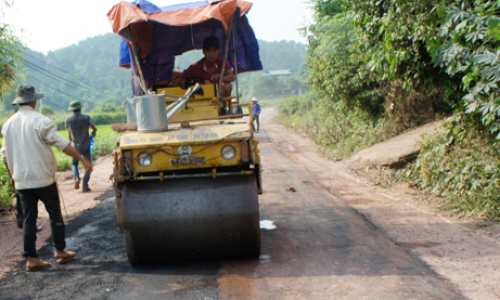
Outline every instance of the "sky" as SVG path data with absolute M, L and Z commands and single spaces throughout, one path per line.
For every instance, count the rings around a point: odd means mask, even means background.
M 111 26 L 106 16 L 107 12 L 120 0 L 87 0 L 83 1 L 65 0 L 15 0 L 11 8 L 2 8 L 4 14 L 2 18 L 6 24 L 10 25 L 15 29 L 16 35 L 20 37 L 30 49 L 45 53 L 68 46 L 86 38 L 111 32 Z M 309 25 L 312 21 L 312 10 L 306 0 L 248 0 L 254 4 L 247 16 L 253 28 L 258 39 L 269 41 L 286 40 L 292 40 L 306 42 L 305 38 L 301 36 L 297 29 Z M 149 0 L 159 6 L 191 1 L 193 0 Z

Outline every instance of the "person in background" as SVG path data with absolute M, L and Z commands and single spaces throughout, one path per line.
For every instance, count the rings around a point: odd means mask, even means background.
M 89 161 L 91 161 L 91 152 L 90 148 L 91 144 L 91 139 L 89 133 L 89 128 L 92 128 L 92 135 L 95 136 L 97 129 L 91 117 L 87 115 L 81 114 L 81 108 L 84 106 L 78 101 L 72 101 L 69 106 L 69 110 L 74 112 L 74 114 L 66 119 L 66 127 L 69 132 L 69 140 L 74 148 L 75 148 Z M 80 183 L 80 179 L 78 165 L 79 159 L 72 159 L 72 171 L 73 169 L 75 183 L 74 188 L 78 191 Z M 82 192 L 90 192 L 91 190 L 88 185 L 90 177 L 90 172 L 85 172 L 83 180 Z
M 69 141 L 60 135 L 55 124 L 48 118 L 35 111 L 37 100 L 43 98 L 44 93 L 36 93 L 34 87 L 24 83 L 16 88 L 16 96 L 12 105 L 20 105 L 18 111 L 5 122 L 2 128 L 3 142 L 0 152 L 4 163 L 11 179 L 11 183 L 19 196 L 24 214 L 24 222 L 23 226 L 24 244 L 23 256 L 27 258 L 26 271 L 36 271 L 50 267 L 51 263 L 39 260 L 36 248 L 36 222 L 38 215 L 38 201 L 41 200 L 44 204 L 49 216 L 53 239 L 55 246 L 55 252 L 54 256 L 59 264 L 64 264 L 75 257 L 77 253 L 70 251 L 65 251 L 65 228 L 60 205 L 59 193 L 55 179 L 55 174 L 57 170 L 57 162 L 52 147 L 56 147 L 59 150 L 83 163 L 87 172 L 92 172 L 92 166 L 90 161 L 84 158 L 75 148 L 71 146 Z
M 258 101 L 254 96 L 251 101 L 252 101 L 252 109 L 254 121 L 256 122 L 256 128 L 255 132 L 258 133 L 260 127 L 259 118 L 261 112 L 261 108 L 259 104 L 257 103 Z

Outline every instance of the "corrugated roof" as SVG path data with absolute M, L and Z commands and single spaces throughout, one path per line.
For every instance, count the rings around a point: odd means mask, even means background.
M 281 70 L 268 70 L 264 72 L 266 73 L 262 75 L 266 76 L 288 76 L 293 75 L 292 71 L 289 69 L 285 69 Z

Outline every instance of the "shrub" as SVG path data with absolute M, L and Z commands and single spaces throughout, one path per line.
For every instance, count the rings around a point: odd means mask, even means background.
M 104 103 L 100 105 L 100 111 L 104 113 L 109 112 L 116 112 L 118 109 L 116 105 L 114 104 L 108 103 Z
M 11 185 L 11 181 L 7 170 L 3 164 L 0 164 L 0 208 L 6 208 L 10 206 L 12 202 L 12 199 L 15 194 L 15 191 Z
M 42 114 L 47 116 L 51 116 L 55 114 L 56 112 L 49 106 L 46 105 L 42 106 Z
M 448 201 L 447 208 L 456 209 L 467 212 L 474 218 L 480 219 L 500 221 L 500 200 L 498 196 L 500 192 L 500 145 L 493 142 L 493 136 L 480 126 L 474 125 L 470 115 L 459 114 L 445 125 L 446 132 L 429 141 L 423 143 L 421 153 L 415 165 L 405 173 L 406 180 L 413 181 L 424 190 L 436 195 L 445 197 Z
M 127 116 L 125 112 L 117 112 L 113 113 L 91 113 L 90 116 L 91 116 L 93 120 L 95 125 L 105 125 L 115 123 L 122 123 L 127 121 Z M 52 120 L 55 124 L 59 130 L 65 129 L 66 119 L 67 115 L 62 118 L 52 118 Z
M 95 125 L 105 125 L 115 123 L 122 123 L 127 121 L 127 116 L 125 112 L 116 112 L 114 113 L 94 113 L 90 115 L 94 121 Z
M 116 147 L 117 142 L 121 135 L 121 134 L 114 132 L 109 135 L 103 136 L 97 136 L 94 141 L 94 145 L 96 146 L 95 150 L 92 153 L 92 159 L 95 160 L 100 157 L 103 156 L 111 154 Z

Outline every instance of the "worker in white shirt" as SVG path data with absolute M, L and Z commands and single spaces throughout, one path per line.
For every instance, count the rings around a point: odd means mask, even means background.
M 39 260 L 36 248 L 36 222 L 38 214 L 38 199 L 43 202 L 49 215 L 55 250 L 54 256 L 59 264 L 64 264 L 76 256 L 75 252 L 65 250 L 65 228 L 62 216 L 58 190 L 55 180 L 55 174 L 57 170 L 57 164 L 52 147 L 54 147 L 68 155 L 81 161 L 88 172 L 92 171 L 92 164 L 80 154 L 69 142 L 58 133 L 56 125 L 48 118 L 35 111 L 37 100 L 43 98 L 44 93 L 36 93 L 33 86 L 23 84 L 18 87 L 16 91 L 17 96 L 11 104 L 20 106 L 17 112 L 5 122 L 2 128 L 3 140 L 1 151 L 2 161 L 6 166 L 12 181 L 12 185 L 16 190 L 21 200 L 24 213 L 24 247 L 23 254 L 27 259 L 27 271 L 36 271 L 50 267 L 51 263 Z

